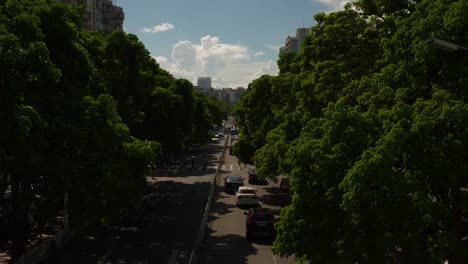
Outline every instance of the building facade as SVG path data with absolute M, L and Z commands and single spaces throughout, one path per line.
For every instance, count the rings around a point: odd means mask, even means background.
M 89 31 L 103 31 L 109 33 L 118 30 L 123 30 L 123 23 L 125 16 L 122 8 L 114 5 L 113 1 L 109 0 L 58 0 L 59 2 L 66 3 L 70 3 L 74 4 L 85 5 L 85 14 L 83 26 L 83 29 Z
M 211 85 L 212 85 L 211 81 L 211 77 L 198 77 L 197 81 L 197 85 L 200 89 L 204 89 L 208 90 L 211 89 Z
M 309 34 L 310 30 L 309 28 L 298 28 L 296 31 L 296 36 L 294 37 L 288 36 L 285 41 L 285 46 L 281 47 L 280 46 L 279 53 L 281 54 L 287 52 L 293 52 L 297 54 L 300 52 L 301 46 L 302 43 L 308 34 Z

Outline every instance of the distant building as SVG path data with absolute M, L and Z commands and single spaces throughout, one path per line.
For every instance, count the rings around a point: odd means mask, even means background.
M 202 93 L 208 96 L 212 96 L 212 92 L 213 88 L 209 89 L 200 88 L 199 86 L 194 86 L 193 89 L 194 87 L 194 91 Z
M 109 33 L 118 30 L 123 30 L 124 13 L 122 8 L 114 5 L 113 1 L 109 0 L 58 0 L 59 2 L 66 3 L 76 4 L 85 6 L 85 14 L 83 26 L 83 29 L 89 31 L 103 31 Z
M 287 52 L 293 52 L 297 54 L 300 52 L 302 42 L 306 37 L 309 34 L 310 30 L 309 28 L 298 28 L 296 31 L 296 36 L 294 37 L 288 36 L 285 41 L 285 46 L 281 47 L 280 46 L 279 53 L 281 54 Z
M 202 93 L 210 97 L 216 98 L 220 101 L 228 105 L 232 105 L 238 103 L 241 97 L 246 91 L 246 89 L 242 87 L 237 87 L 236 89 L 228 88 L 216 89 L 212 87 L 212 82 L 211 77 L 198 77 L 196 87 L 194 84 L 194 91 Z
M 197 85 L 199 88 L 208 90 L 210 89 L 212 84 L 211 83 L 211 77 L 198 77 L 197 84 Z
M 240 102 L 240 100 L 242 96 L 246 91 L 246 89 L 242 87 L 238 87 L 235 89 L 231 88 L 213 89 L 212 95 L 211 96 L 216 98 L 222 102 L 228 105 L 232 105 Z

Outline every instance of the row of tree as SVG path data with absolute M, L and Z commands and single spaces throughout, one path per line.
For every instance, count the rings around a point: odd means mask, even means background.
M 70 227 L 80 231 L 83 226 L 98 223 L 109 223 L 118 219 L 124 209 L 132 203 L 145 181 L 144 174 L 148 163 L 163 158 L 192 144 L 200 144 L 209 141 L 209 129 L 220 124 L 226 113 L 220 102 L 193 91 L 193 85 L 186 80 L 176 79 L 159 66 L 135 35 L 118 32 L 109 35 L 80 31 L 84 13 L 84 7 L 59 3 L 49 0 L 0 0 L 0 217 L 8 217 L 13 245 L 12 262 L 24 253 L 30 231 L 31 220 L 43 226 L 61 209 L 65 198 Z M 11 187 L 11 201 L 3 194 Z
M 284 174 L 290 178 L 292 193 L 292 204 L 283 209 L 277 228 L 278 234 L 273 249 L 279 255 L 293 255 L 300 259 L 315 263 L 440 263 L 447 259 L 452 263 L 468 263 L 468 252 L 462 243 L 462 237 L 467 235 L 460 221 L 467 204 L 467 192 L 463 190 L 468 181 L 468 58 L 427 46 L 426 40 L 433 37 L 468 46 L 468 0 L 359 0 L 339 12 L 315 14 L 316 25 L 312 27 L 298 55 L 288 53 L 280 55 L 278 63 L 281 73 L 277 76 L 264 76 L 252 82 L 234 114 L 242 132 L 236 150 L 242 162 L 255 162 L 259 176 L 268 177 Z

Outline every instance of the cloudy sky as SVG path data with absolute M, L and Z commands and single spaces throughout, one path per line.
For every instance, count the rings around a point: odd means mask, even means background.
M 349 0 L 168 0 L 113 0 L 116 5 L 123 7 L 125 15 L 124 30 L 128 33 L 136 34 L 159 64 L 177 78 L 184 78 L 196 84 L 197 77 L 203 77 L 207 76 L 212 78 L 212 86 L 216 88 L 235 87 L 247 87 L 251 81 L 265 74 L 276 75 L 278 71 L 276 63 L 278 56 L 278 50 L 288 35 L 294 36 L 296 28 L 314 26 L 313 15 L 320 12 L 328 12 L 338 10 Z

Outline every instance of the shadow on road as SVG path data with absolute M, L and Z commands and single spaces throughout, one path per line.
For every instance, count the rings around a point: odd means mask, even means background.
M 168 162 L 168 165 L 156 169 L 147 173 L 147 176 L 154 177 L 175 177 L 202 176 L 207 175 L 214 174 L 219 161 L 219 155 L 223 149 L 223 145 L 214 144 L 207 147 L 201 149 L 196 153 L 184 153 L 177 157 L 173 160 Z
M 279 193 L 275 194 L 266 194 L 261 197 L 260 200 L 261 203 L 264 204 L 272 206 L 276 206 L 283 207 L 288 205 L 291 203 L 291 199 L 289 194 L 285 193 Z
M 83 237 L 76 241 L 53 261 L 48 263 L 139 263 L 167 263 L 173 249 L 184 253 L 188 256 L 195 240 L 204 211 L 206 202 L 210 187 L 210 182 L 187 183 L 170 181 L 160 181 L 148 186 L 135 207 L 130 208 L 127 215 L 118 226 L 108 226 L 101 237 Z
M 202 247 L 201 263 L 208 264 L 217 264 L 221 263 L 226 264 L 232 264 L 247 263 L 247 258 L 249 255 L 253 255 L 257 253 L 257 249 L 254 248 L 247 240 L 244 236 L 229 234 L 230 235 L 218 236 L 210 236 L 205 242 Z
M 217 201 L 213 205 L 211 212 L 218 215 L 224 215 L 232 212 L 235 207 L 236 209 L 236 206 L 232 204 L 228 204 L 223 202 Z

